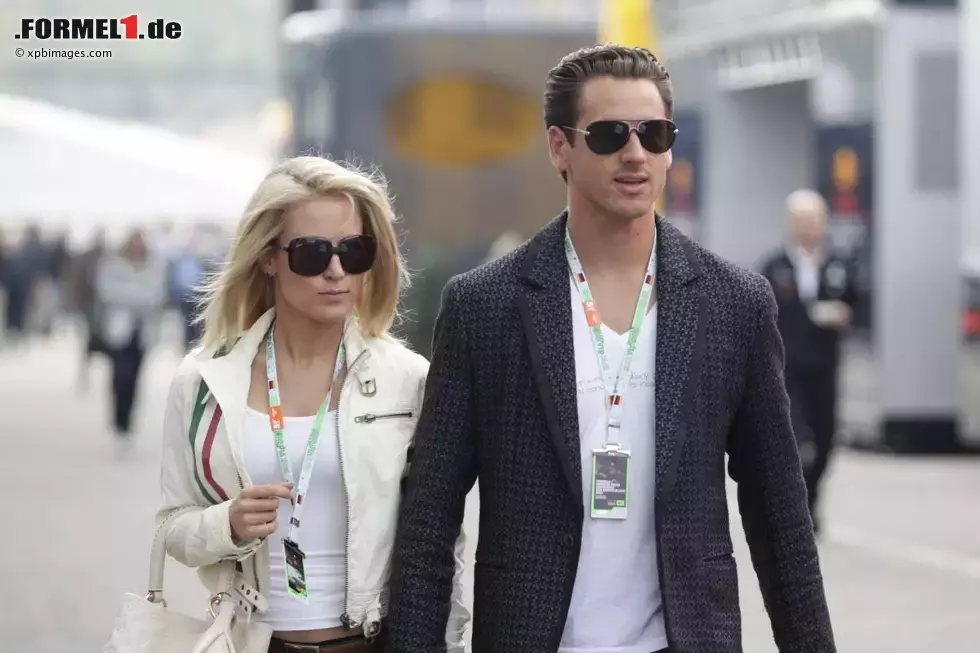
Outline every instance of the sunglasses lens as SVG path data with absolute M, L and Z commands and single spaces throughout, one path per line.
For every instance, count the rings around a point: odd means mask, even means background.
M 335 248 L 341 264 L 346 273 L 354 275 L 365 273 L 372 268 L 376 255 L 376 242 L 371 236 L 362 235 L 342 239 Z
M 324 272 L 328 266 L 333 253 L 333 246 L 328 240 L 304 241 L 292 243 L 288 251 L 289 267 L 297 275 L 308 277 L 318 276 Z
M 312 277 L 323 274 L 329 266 L 333 255 L 337 255 L 341 266 L 347 274 L 362 274 L 370 270 L 374 263 L 376 255 L 376 243 L 372 237 L 365 235 L 346 237 L 335 245 L 328 240 L 317 238 L 293 240 L 287 249 L 290 270 L 299 276 Z
M 648 151 L 654 154 L 661 154 L 667 152 L 672 146 L 674 142 L 676 129 L 673 122 L 666 120 L 650 120 L 640 124 L 637 130 L 641 145 Z
M 587 145 L 592 152 L 599 155 L 607 155 L 619 151 L 628 141 L 630 134 L 629 126 L 625 122 L 611 121 L 600 121 L 589 124 L 586 129 L 587 133 L 585 139 Z

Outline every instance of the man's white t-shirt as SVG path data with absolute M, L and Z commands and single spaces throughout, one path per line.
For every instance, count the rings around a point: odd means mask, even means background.
M 620 445 L 631 453 L 628 515 L 626 520 L 593 519 L 590 515 L 592 452 L 605 444 L 607 419 L 606 402 L 607 397 L 591 334 L 578 290 L 570 279 L 581 448 L 583 495 L 585 499 L 585 517 L 577 575 L 559 653 L 650 653 L 668 647 L 658 573 L 655 519 L 655 391 L 656 305 L 647 313 L 634 356 L 628 389 L 624 394 Z M 611 369 L 618 371 L 627 343 L 628 333 L 620 334 L 602 325 Z

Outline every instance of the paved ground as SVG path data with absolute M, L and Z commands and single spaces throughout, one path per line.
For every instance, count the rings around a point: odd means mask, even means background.
M 0 492 L 4 530 L 0 568 L 3 608 L 0 612 L 0 650 L 32 653 L 100 652 L 123 592 L 143 593 L 157 488 L 158 425 L 168 380 L 177 356 L 161 350 L 151 358 L 143 387 L 138 446 L 126 457 L 116 451 L 108 431 L 105 368 L 93 368 L 91 392 L 83 395 L 75 389 L 78 356 L 70 339 L 61 339 L 56 344 L 15 352 L 0 350 L 0 413 L 8 416 L 0 430 Z M 980 460 L 920 460 L 845 453 L 836 459 L 828 490 L 826 512 L 827 535 L 821 545 L 823 567 L 840 651 L 863 653 L 976 653 L 980 648 L 980 544 Z M 738 525 L 736 551 L 741 570 L 746 653 L 775 652 Z M 192 573 L 171 563 L 166 577 L 171 606 L 203 616 L 203 595 Z

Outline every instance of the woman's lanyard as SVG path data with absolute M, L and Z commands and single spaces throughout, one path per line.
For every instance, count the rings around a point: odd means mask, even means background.
M 628 387 L 633 358 L 654 288 L 657 244 L 655 235 L 645 278 L 640 290 L 627 340 L 627 347 L 617 374 L 614 375 L 607 355 L 600 316 L 583 268 L 574 248 L 569 231 L 566 227 L 565 236 L 565 248 L 569 266 L 582 301 L 607 395 L 606 407 L 607 415 L 607 424 L 605 444 L 607 448 L 619 448 L 619 430 L 622 424 L 623 394 Z M 616 429 L 615 435 L 611 432 Z
M 298 482 L 294 481 L 293 471 L 287 455 L 284 433 L 284 418 L 280 399 L 273 332 L 274 322 L 267 335 L 267 365 L 269 418 L 274 437 L 276 451 L 284 481 L 295 486 L 295 498 L 292 503 L 293 508 L 287 540 L 296 545 L 300 524 L 300 519 L 316 458 L 322 426 L 331 400 L 332 390 L 345 364 L 345 348 L 342 340 L 338 348 L 333 378 L 330 389 L 318 410 L 307 442 L 303 464 Z

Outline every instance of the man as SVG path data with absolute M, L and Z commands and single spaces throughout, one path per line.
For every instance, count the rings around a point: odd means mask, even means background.
M 827 653 L 835 650 L 782 374 L 782 350 L 771 289 L 761 276 L 734 267 L 693 243 L 653 211 L 671 161 L 673 97 L 667 72 L 647 50 L 607 45 L 572 52 L 549 73 L 544 101 L 550 158 L 567 183 L 568 209 L 517 250 L 450 281 L 445 291 L 396 544 L 391 603 L 392 652 L 441 651 L 453 575 L 453 548 L 468 491 L 479 478 L 480 521 L 474 583 L 474 653 L 734 653 L 741 650 L 739 598 L 726 499 L 725 456 L 728 452 L 748 539 L 779 650 L 788 653 Z
M 778 327 L 785 344 L 786 358 L 786 382 L 792 404 L 794 422 L 799 437 L 810 510 L 815 529 L 820 530 L 816 509 L 820 483 L 828 464 L 836 428 L 837 376 L 840 359 L 839 346 L 840 333 L 850 325 L 857 297 L 856 276 L 849 262 L 826 253 L 827 207 L 822 197 L 813 190 L 798 190 L 787 198 L 787 211 L 790 217 L 790 244 L 770 257 L 762 267 L 762 272 L 774 288 L 778 306 Z

